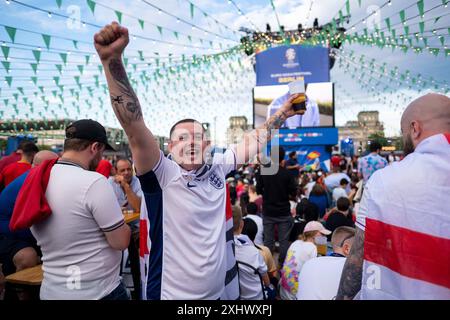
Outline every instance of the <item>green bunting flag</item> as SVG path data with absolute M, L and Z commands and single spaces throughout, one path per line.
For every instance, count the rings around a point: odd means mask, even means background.
M 142 30 L 144 29 L 144 20 L 138 19 L 138 21 Z
M 162 27 L 161 26 L 157 26 L 157 29 L 161 36 L 162 36 Z
M 41 54 L 41 51 L 39 50 L 32 50 L 34 56 L 37 63 L 39 63 Z
M 404 33 L 405 35 L 409 35 L 409 26 L 404 26 Z
M 123 23 L 122 22 L 122 12 L 115 10 L 115 13 L 117 17 L 119 24 Z
M 78 41 L 74 40 L 73 39 L 73 44 L 74 48 L 78 49 Z
M 51 36 L 44 34 L 42 34 L 42 37 L 47 48 L 48 49 L 49 49 L 51 38 Z
M 66 63 L 67 65 L 67 53 L 59 53 L 59 54 L 61 58 L 65 65 Z
M 423 0 L 420 0 L 417 2 L 417 6 L 419 11 L 419 15 L 422 16 L 424 15 L 424 2 Z
M 358 4 L 360 8 L 361 6 L 361 0 L 358 0 Z
M 7 83 L 10 88 L 11 86 L 11 85 L 13 78 L 10 76 L 5 76 L 5 80 Z
M 143 51 L 142 50 L 138 50 L 138 53 L 141 61 L 144 61 Z
M 174 31 L 174 33 L 173 31 L 174 35 L 178 41 L 179 37 L 179 36 L 178 32 Z
M 57 3 L 58 8 L 61 8 L 62 2 L 62 0 L 56 0 L 56 5 Z
M 35 76 L 31 77 L 30 76 L 32 83 L 33 81 L 34 85 L 37 85 L 37 77 Z
M 193 3 L 190 3 L 190 14 L 192 20 L 194 17 L 194 7 Z
M 391 30 L 391 27 L 390 18 L 386 18 L 385 20 L 388 30 Z
M 422 21 L 423 22 L 419 22 L 419 26 L 420 32 L 422 35 L 424 32 L 425 23 Z
M 6 26 L 4 27 L 10 38 L 13 43 L 15 42 L 15 37 L 17 29 L 13 27 Z
M 403 23 L 405 22 L 405 11 L 403 10 L 402 9 L 399 13 L 402 24 Z
M 56 64 L 55 66 L 59 72 L 61 75 L 62 73 L 62 65 L 60 64 Z
M 346 3 L 346 9 L 347 15 L 350 15 L 350 0 L 347 0 Z
M 91 0 L 87 0 L 87 3 L 92 13 L 93 15 L 94 13 L 96 4 L 95 2 Z
M 10 49 L 11 48 L 5 45 L 3 46 L 1 46 L 1 47 L 5 60 L 7 60 L 9 56 Z
M 2 64 L 5 69 L 8 74 L 10 70 L 10 62 L 6 61 L 2 61 Z
M 88 65 L 90 60 L 90 55 L 85 55 L 85 65 Z
M 59 83 L 60 78 L 56 76 L 54 77 L 53 78 L 53 79 L 56 85 L 57 85 L 58 87 Z
M 77 65 L 77 67 L 80 72 L 80 74 L 83 74 L 84 66 L 82 65 Z

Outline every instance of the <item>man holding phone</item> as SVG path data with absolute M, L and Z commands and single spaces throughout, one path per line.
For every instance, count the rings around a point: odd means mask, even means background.
M 297 113 L 295 116 L 291 117 L 285 121 L 281 128 L 315 127 L 320 126 L 320 118 L 319 109 L 316 101 L 309 99 L 306 94 L 307 84 L 304 83 L 304 80 L 298 80 L 293 82 L 289 83 L 289 92 L 272 101 L 268 108 L 267 120 L 268 119 L 277 112 L 280 107 L 287 101 L 292 94 L 300 94 L 298 100 L 304 100 L 293 104 L 293 106 Z

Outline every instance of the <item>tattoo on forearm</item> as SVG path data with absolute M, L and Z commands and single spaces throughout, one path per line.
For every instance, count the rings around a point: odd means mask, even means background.
M 272 130 L 275 130 L 280 128 L 287 118 L 287 117 L 284 112 L 281 111 L 281 113 L 276 113 L 269 118 L 264 125 L 264 129 L 268 132 L 266 137 L 265 142 L 268 142 L 272 137 Z
M 126 72 L 120 59 L 112 59 L 109 63 L 108 67 L 111 75 L 120 89 L 120 95 L 111 95 L 111 102 L 114 109 L 115 110 L 120 122 L 124 124 L 128 124 L 134 121 L 142 119 L 142 113 L 139 101 L 131 85 L 128 80 Z
M 353 299 L 356 294 L 361 290 L 363 268 L 364 250 L 364 238 L 365 234 L 361 229 L 357 228 L 356 234 L 352 246 L 351 251 L 345 263 L 341 277 L 340 283 L 336 299 L 341 300 L 346 300 Z

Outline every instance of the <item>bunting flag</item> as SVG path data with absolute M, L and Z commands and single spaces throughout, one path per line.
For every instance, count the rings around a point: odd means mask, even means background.
M 12 27 L 6 26 L 4 27 L 8 35 L 13 43 L 15 42 L 15 37 L 17 29 Z
M 92 13 L 93 15 L 94 13 L 96 4 L 95 2 L 91 0 L 87 0 L 87 3 Z

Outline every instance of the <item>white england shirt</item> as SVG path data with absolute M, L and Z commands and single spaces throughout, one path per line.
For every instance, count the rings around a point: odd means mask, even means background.
M 161 151 L 160 159 L 154 169 L 139 177 L 144 195 L 143 208 L 141 215 L 141 232 L 148 232 L 149 253 L 141 252 L 141 258 L 144 253 L 147 260 L 144 264 L 148 269 L 143 280 L 143 299 L 220 299 L 226 284 L 234 277 L 237 270 L 227 260 L 227 246 L 231 245 L 233 237 L 232 229 L 227 228 L 225 212 L 226 208 L 226 194 L 225 175 L 236 168 L 236 157 L 234 152 L 230 149 L 223 152 L 215 152 L 211 161 L 195 171 L 185 171 L 169 157 L 165 158 Z M 148 227 L 143 228 L 142 223 L 148 223 Z

